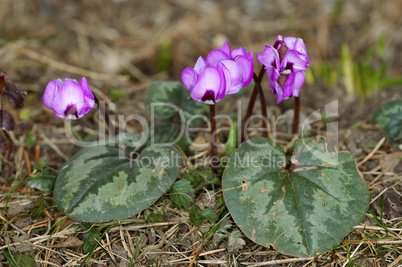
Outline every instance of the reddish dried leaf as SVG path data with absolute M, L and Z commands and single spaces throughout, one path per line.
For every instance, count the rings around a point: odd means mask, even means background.
M 4 71 L 0 69 L 0 94 L 2 94 L 4 90 L 4 88 L 8 81 L 8 76 Z
M 7 81 L 4 75 L 1 74 L 1 71 L 0 73 L 0 94 L 2 94 L 4 90 L 4 88 L 7 83 Z
M 3 130 L 14 130 L 15 126 L 15 122 L 11 114 L 3 110 L 0 110 L 0 125 Z
M 24 97 L 23 99 L 24 94 L 15 84 L 8 82 L 5 86 L 4 95 L 8 101 L 12 103 L 16 108 L 20 108 L 23 106 L 24 102 Z

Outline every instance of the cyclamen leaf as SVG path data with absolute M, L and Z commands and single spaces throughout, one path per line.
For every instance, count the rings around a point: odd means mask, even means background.
M 117 136 L 96 142 L 93 146 L 81 149 L 69 160 L 61 170 L 56 180 L 54 192 L 54 198 L 59 209 L 71 218 L 82 221 L 99 222 L 114 220 L 132 216 L 151 205 L 169 189 L 177 177 L 181 162 L 181 157 L 177 149 L 171 146 L 148 146 L 141 153 L 136 151 L 144 136 L 137 134 L 121 134 Z M 125 145 L 124 150 L 120 147 Z
M 183 123 L 188 122 L 192 125 L 200 125 L 206 122 L 201 117 L 208 115 L 208 105 L 203 104 L 191 99 L 190 91 L 189 93 L 181 82 L 171 81 L 159 81 L 151 84 L 145 93 L 144 99 L 145 107 L 150 115 L 156 118 L 171 118 L 176 115 L 179 120 L 184 120 Z M 197 118 L 193 116 L 197 114 Z
M 390 137 L 395 139 L 402 138 L 402 100 L 394 100 L 385 104 L 376 110 L 373 115 L 370 122 L 373 124 L 378 124 L 380 128 L 384 130 Z
M 231 155 L 222 179 L 223 192 L 227 207 L 233 219 L 246 236 L 256 243 L 268 247 L 272 246 L 281 253 L 301 257 L 313 256 L 337 245 L 354 226 L 360 223 L 366 212 L 369 200 L 366 183 L 359 175 L 354 159 L 349 152 L 333 153 L 328 151 L 324 138 L 298 140 L 295 145 L 290 168 L 287 168 L 285 153 L 280 146 L 271 140 L 264 138 L 255 138 L 244 143 Z

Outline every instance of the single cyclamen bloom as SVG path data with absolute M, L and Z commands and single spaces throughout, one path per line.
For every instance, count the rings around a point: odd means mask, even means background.
M 266 46 L 264 52 L 257 54 L 257 60 L 264 65 L 267 72 L 268 80 L 272 91 L 277 97 L 277 102 L 278 104 L 284 99 L 294 96 L 299 98 L 299 92 L 305 81 L 305 75 L 304 71 L 308 68 L 309 62 L 306 46 L 301 38 L 287 37 L 284 38 L 279 35 L 276 40 L 274 46 Z
M 253 60 L 253 56 L 251 51 L 247 52 L 244 48 L 238 48 L 231 51 L 228 43 L 226 41 L 220 49 L 212 50 L 205 59 L 200 56 L 197 61 L 194 68 L 187 67 L 183 71 L 181 77 L 183 83 L 188 90 L 191 90 L 191 97 L 195 100 L 207 104 L 214 104 L 221 100 L 226 94 L 236 94 L 243 86 L 247 86 L 252 80 L 254 67 Z
M 46 107 L 54 111 L 55 115 L 61 118 L 70 119 L 78 119 L 82 117 L 92 109 L 95 105 L 94 95 L 92 93 L 88 83 L 84 76 L 79 84 L 75 79 L 66 78 L 64 81 L 60 79 L 50 81 L 45 90 L 43 97 L 43 102 Z

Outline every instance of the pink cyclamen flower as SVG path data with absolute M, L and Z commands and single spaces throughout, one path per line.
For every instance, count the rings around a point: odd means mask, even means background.
M 287 37 L 284 38 L 279 35 L 276 40 L 274 46 L 266 46 L 264 52 L 257 54 L 257 60 L 264 65 L 267 72 L 268 80 L 272 91 L 277 97 L 277 103 L 279 104 L 282 100 L 293 96 L 298 97 L 300 90 L 304 83 L 305 79 L 305 75 L 304 71 L 308 68 L 309 62 L 306 46 L 301 38 Z
M 191 97 L 195 100 L 207 104 L 214 104 L 221 100 L 226 94 L 236 94 L 243 86 L 247 86 L 252 81 L 254 67 L 253 60 L 253 56 L 251 51 L 247 52 L 244 48 L 238 48 L 231 51 L 228 43 L 226 41 L 220 49 L 212 50 L 205 59 L 200 56 L 197 61 L 194 68 L 187 67 L 183 71 L 181 77 L 183 83 L 187 89 L 191 91 Z
M 70 119 L 78 119 L 82 117 L 92 109 L 95 105 L 94 95 L 92 93 L 88 83 L 84 76 L 79 84 L 75 79 L 66 78 L 64 81 L 60 79 L 50 81 L 45 90 L 43 97 L 43 102 L 46 107 L 54 111 L 55 115 L 61 118 Z

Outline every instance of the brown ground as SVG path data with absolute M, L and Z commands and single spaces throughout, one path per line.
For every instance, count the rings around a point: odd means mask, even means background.
M 150 83 L 156 80 L 178 80 L 183 69 L 194 64 L 199 55 L 205 56 L 211 49 L 220 47 L 222 40 L 228 40 L 232 48 L 242 46 L 256 54 L 263 51 L 265 45 L 273 43 L 277 35 L 302 37 L 307 45 L 311 66 L 327 61 L 334 62 L 339 58 L 340 45 L 347 43 L 354 58 L 364 55 L 368 47 L 374 46 L 380 33 L 384 33 L 389 76 L 397 76 L 402 74 L 402 16 L 402 0 L 319 1 L 290 1 L 239 0 L 205 1 L 183 0 L 155 1 L 97 0 L 75 1 L 49 0 L 0 0 L 0 68 L 7 72 L 9 79 L 27 93 L 23 110 L 30 115 L 26 121 L 20 118 L 19 111 L 6 104 L 5 109 L 13 115 L 17 122 L 16 130 L 10 133 L 14 146 L 2 141 L 0 184 L 0 203 L 2 224 L 0 230 L 0 265 L 10 266 L 1 251 L 21 252 L 35 259 L 37 266 L 77 266 L 83 261 L 81 228 L 75 228 L 76 222 L 65 222 L 63 226 L 71 225 L 50 238 L 52 227 L 63 215 L 54 206 L 52 194 L 29 189 L 22 182 L 16 193 L 7 198 L 12 186 L 25 179 L 39 157 L 47 161 L 50 168 L 60 169 L 77 148 L 69 142 L 64 133 L 64 122 L 44 107 L 41 100 L 44 89 L 50 80 L 67 77 L 79 79 L 86 76 L 95 94 L 107 103 L 111 103 L 109 92 L 113 89 L 120 89 L 126 96 L 117 102 L 114 114 L 146 114 L 142 100 L 144 91 Z M 401 87 L 396 87 L 374 94 L 373 98 L 361 102 L 354 96 L 347 96 L 341 80 L 335 86 L 329 87 L 320 81 L 304 86 L 301 93 L 302 109 L 306 115 L 335 100 L 339 100 L 339 139 L 341 148 L 351 151 L 362 164 L 359 168 L 372 192 L 370 209 L 379 217 L 383 199 L 385 215 L 381 228 L 369 213 L 364 221 L 368 226 L 363 230 L 358 226 L 342 241 L 384 238 L 380 241 L 350 245 L 349 251 L 354 254 L 353 259 L 362 266 L 402 266 L 401 162 L 394 158 L 398 148 L 390 146 L 382 131 L 366 123 L 375 109 L 390 99 L 401 99 Z M 165 225 L 153 227 L 144 235 L 133 266 L 166 266 L 169 261 L 171 266 L 187 266 L 191 260 L 190 256 L 211 226 L 194 227 L 183 210 L 163 206 L 167 202 L 157 202 L 149 211 L 167 210 Z M 247 244 L 228 253 L 227 238 L 215 245 L 211 243 L 204 247 L 196 266 L 247 266 L 268 261 L 277 266 L 344 266 L 347 259 L 347 246 L 342 246 L 319 257 L 316 261 L 295 259 L 295 263 L 287 262 L 288 257 L 253 243 L 243 236 Z M 127 266 L 135 247 L 148 225 L 140 222 L 145 217 L 143 212 L 125 224 L 124 230 L 111 229 L 95 251 L 93 259 L 87 261 L 88 266 Z M 96 112 L 92 112 L 73 125 L 83 136 L 93 134 L 98 122 Z M 233 112 L 233 101 L 240 99 L 244 108 L 251 89 L 244 89 L 243 93 L 225 98 L 219 104 L 218 114 Z M 19 217 L 42 194 L 45 198 L 46 212 L 37 218 Z M 166 72 L 158 69 L 158 56 L 163 46 L 170 46 L 171 58 Z M 285 146 L 292 139 L 283 123 L 280 127 L 279 143 Z M 289 100 L 280 104 L 280 114 L 291 108 L 293 101 Z M 324 125 L 319 123 L 313 126 L 313 133 L 326 134 Z M 266 90 L 266 96 L 270 113 L 276 99 Z M 34 145 L 26 144 L 28 130 L 33 134 Z M 199 190 L 196 199 L 200 202 L 206 191 Z M 339 13 L 331 3 L 344 4 Z M 177 239 L 178 232 L 188 234 L 185 238 Z M 397 166 L 386 166 L 393 157 Z M 359 128 L 348 128 L 358 122 L 363 122 Z M 2 211 L 8 200 L 9 212 Z

